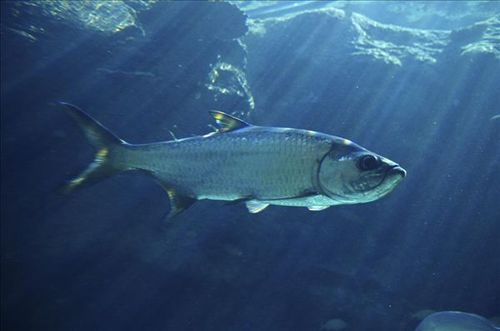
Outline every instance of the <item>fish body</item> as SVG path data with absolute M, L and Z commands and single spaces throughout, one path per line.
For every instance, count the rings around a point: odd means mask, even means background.
M 167 192 L 172 204 L 171 216 L 176 215 L 197 200 L 244 201 L 251 212 L 258 212 L 270 205 L 295 206 L 306 207 L 312 210 L 320 210 L 333 205 L 359 203 L 373 201 L 389 193 L 405 175 L 405 171 L 394 162 L 373 153 L 346 139 L 308 130 L 257 126 L 252 125 L 230 115 L 215 111 L 211 113 L 220 129 L 206 135 L 149 144 L 129 144 L 115 136 L 108 130 L 77 107 L 64 103 L 65 108 L 78 122 L 97 151 L 95 160 L 84 173 L 69 183 L 70 189 L 122 170 L 142 170 L 154 176 Z M 359 165 L 364 157 L 366 165 Z

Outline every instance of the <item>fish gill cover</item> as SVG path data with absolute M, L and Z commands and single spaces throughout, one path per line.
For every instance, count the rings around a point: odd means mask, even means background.
M 1 26 L 2 238 L 2 329 L 101 330 L 322 330 L 411 330 L 431 311 L 460 310 L 491 318 L 499 315 L 499 215 L 500 116 L 499 2 L 269 2 L 27 1 L 1 3 Z M 302 209 L 271 208 L 251 216 L 241 206 L 199 202 L 173 223 L 160 223 L 169 208 L 164 192 L 141 174 L 119 176 L 64 198 L 55 193 L 65 180 L 78 173 L 93 156 L 79 131 L 53 104 L 61 99 L 79 105 L 119 135 L 137 143 L 170 139 L 169 130 L 179 137 L 207 133 L 210 119 L 206 111 L 213 108 L 238 115 L 255 124 L 306 128 L 344 136 L 392 157 L 408 170 L 408 177 L 393 195 L 374 204 L 332 208 L 316 214 Z

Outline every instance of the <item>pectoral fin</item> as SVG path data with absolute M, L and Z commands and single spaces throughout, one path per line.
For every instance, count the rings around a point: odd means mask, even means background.
M 307 208 L 311 211 L 320 211 L 330 207 L 331 206 L 308 206 Z
M 247 208 L 250 213 L 258 213 L 262 211 L 269 206 L 269 204 L 263 203 L 257 200 L 251 200 L 246 202 L 246 206 Z

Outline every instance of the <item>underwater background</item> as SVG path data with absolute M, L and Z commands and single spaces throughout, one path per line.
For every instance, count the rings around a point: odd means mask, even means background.
M 499 322 L 500 303 L 500 2 L 475 2 L 177 2 L 135 1 L 1 1 L 1 330 L 413 330 L 424 316 L 432 311 L 457 310 L 478 314 Z M 207 110 L 218 109 L 259 125 L 306 128 L 344 137 L 400 163 L 409 174 L 389 197 L 368 204 L 333 207 L 318 213 L 303 208 L 271 207 L 258 214 L 249 214 L 244 205 L 202 200 L 170 222 L 163 219 L 170 207 L 166 194 L 151 178 L 139 173 L 123 173 L 65 197 L 58 192 L 65 182 L 84 169 L 94 154 L 76 124 L 55 104 L 62 100 L 78 105 L 126 141 L 141 143 L 157 141 L 208 133 L 212 122 Z

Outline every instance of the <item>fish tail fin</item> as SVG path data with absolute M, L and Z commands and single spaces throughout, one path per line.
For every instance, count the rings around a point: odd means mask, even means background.
M 117 162 L 117 155 L 123 155 L 128 144 L 119 138 L 87 113 L 75 106 L 64 102 L 60 102 L 64 109 L 79 125 L 91 145 L 95 148 L 96 152 L 94 159 L 85 170 L 76 177 L 69 181 L 62 190 L 63 193 L 69 193 L 77 188 L 94 183 L 126 169 L 121 162 Z

